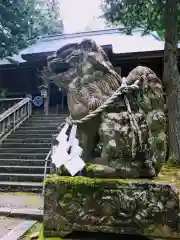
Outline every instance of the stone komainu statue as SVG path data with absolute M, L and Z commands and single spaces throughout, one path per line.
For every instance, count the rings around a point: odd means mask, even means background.
M 78 135 L 83 151 L 83 160 L 88 163 L 93 164 L 93 172 L 96 177 L 119 177 L 124 178 L 155 177 L 159 171 L 166 156 L 166 120 L 164 112 L 164 101 L 161 81 L 151 69 L 142 66 L 138 66 L 130 72 L 126 79 L 122 78 L 116 72 L 103 49 L 91 40 L 85 40 L 78 44 L 68 44 L 61 48 L 52 56 L 48 57 L 48 69 L 51 73 L 51 78 L 58 87 L 67 91 L 69 112 L 73 120 L 78 120 L 90 114 L 95 110 L 106 103 L 110 97 L 114 95 L 121 86 L 121 92 L 116 99 L 108 104 L 100 113 L 86 121 L 78 125 Z M 88 175 L 87 171 L 83 173 Z

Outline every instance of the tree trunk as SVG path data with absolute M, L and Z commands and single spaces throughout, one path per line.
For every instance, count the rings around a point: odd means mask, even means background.
M 180 163 L 180 79 L 179 72 L 177 66 L 177 0 L 166 0 L 166 24 L 165 39 L 164 62 L 164 71 L 163 78 L 165 86 L 167 93 L 167 103 L 168 117 L 169 119 L 168 124 L 169 136 L 168 134 L 169 148 L 169 156 L 175 160 Z

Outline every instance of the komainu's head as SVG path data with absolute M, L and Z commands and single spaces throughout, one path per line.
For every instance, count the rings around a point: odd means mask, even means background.
M 81 117 L 94 110 L 102 104 L 106 99 L 110 97 L 115 90 L 119 87 L 119 83 L 120 77 L 114 70 L 106 54 L 101 47 L 97 45 L 95 41 L 87 39 L 78 44 L 68 44 L 61 48 L 54 54 L 48 58 L 48 68 L 52 75 L 52 81 L 60 88 L 65 89 L 68 93 L 68 104 L 71 115 L 75 117 Z
M 79 84 L 80 78 L 86 75 L 91 75 L 98 69 L 94 69 L 96 62 L 106 62 L 111 68 L 112 66 L 106 54 L 101 47 L 98 46 L 95 41 L 88 39 L 78 43 L 67 44 L 58 50 L 51 56 L 48 57 L 48 68 L 50 72 L 54 74 L 54 78 L 52 79 L 55 83 L 57 85 L 61 88 L 69 89 L 69 84 L 73 82 L 72 86 L 73 85 Z M 82 79 L 81 82 L 82 84 Z

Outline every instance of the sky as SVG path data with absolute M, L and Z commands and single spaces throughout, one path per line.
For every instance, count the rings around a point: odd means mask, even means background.
M 62 17 L 64 25 L 65 31 L 65 33 L 71 33 L 75 32 L 84 31 L 87 26 L 91 26 L 94 30 L 102 28 L 105 26 L 104 20 L 98 19 L 98 18 L 101 14 L 100 6 L 101 0 L 61 0 L 60 3 L 61 19 Z

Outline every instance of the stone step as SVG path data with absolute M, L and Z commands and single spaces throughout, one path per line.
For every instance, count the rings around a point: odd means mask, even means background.
M 68 117 L 68 115 L 61 116 L 57 116 L 53 117 L 55 116 L 44 117 L 39 115 L 35 115 L 31 117 L 30 117 L 28 121 L 34 120 L 49 121 L 53 120 L 54 121 L 62 120 Z
M 20 181 L 25 182 L 42 182 L 44 177 L 44 174 L 33 174 L 27 173 L 29 174 L 21 173 L 0 173 L 0 181 L 13 181 L 22 182 Z
M 19 148 L 5 148 L 1 147 L 0 149 L 0 153 L 12 153 L 16 154 L 16 155 L 20 153 L 20 154 L 27 153 L 34 153 L 34 154 L 38 153 L 42 153 L 42 154 L 44 153 L 45 155 L 48 154 L 49 150 L 50 152 L 50 148 L 26 148 L 24 147 L 23 149 L 23 145 Z
M 22 236 L 25 235 L 29 229 L 27 225 L 27 220 L 42 221 L 43 219 L 43 210 L 35 208 L 18 208 L 4 207 L 0 207 L 0 216 L 5 216 L 5 217 L 21 219 L 26 219 L 26 221 L 21 223 L 15 227 L 3 237 L 4 240 L 11 239 L 22 239 Z M 2 240 L 2 238 L 0 239 Z
M 53 122 L 54 121 L 50 122 L 40 122 L 42 121 L 38 122 L 34 122 L 36 121 L 31 122 L 27 121 L 27 123 L 23 124 L 22 127 L 28 127 L 32 128 L 33 127 L 40 128 L 44 128 L 51 127 L 49 128 L 53 127 L 56 128 L 60 126 L 61 125 L 63 121 Z
M 31 119 L 26 122 L 24 122 L 24 124 L 27 123 L 42 123 L 49 124 L 56 123 L 56 124 L 60 123 L 65 122 L 66 118 L 59 118 L 61 119 L 56 118 L 58 119 L 44 119 L 46 120 L 42 119 Z
M 40 114 L 34 114 L 30 117 L 33 118 L 39 117 L 43 119 L 56 118 L 62 118 L 63 116 L 59 114 L 55 114 L 57 115 L 53 114 L 46 115 Z
M 44 167 L 45 165 L 45 160 L 43 159 L 0 159 L 0 166 L 8 165 L 13 166 L 40 166 Z M 51 165 L 51 161 L 49 160 L 47 164 L 47 166 L 50 166 Z
M 50 113 L 47 115 L 43 114 L 45 113 L 41 111 L 37 112 L 33 112 L 32 117 L 35 116 L 48 117 L 59 117 L 63 115 L 65 115 L 65 113 L 59 114 L 61 113 Z
M 8 160 L 13 159 L 41 159 L 45 160 L 46 157 L 48 153 L 17 153 L 7 152 L 1 153 L 0 151 L 0 159 L 10 159 Z
M 8 181 L 0 181 L 0 192 L 33 192 L 38 193 L 42 192 L 43 183 L 41 182 L 20 182 L 16 181 L 18 182 Z
M 39 139 L 48 138 L 52 138 L 53 133 L 52 132 L 44 133 L 37 134 L 31 133 L 26 133 L 26 134 L 14 132 L 15 133 L 12 133 L 9 137 L 12 139 L 25 139 L 23 138 L 27 139 L 34 138 Z
M 35 143 L 33 144 L 38 143 L 47 143 L 51 144 L 52 140 L 52 138 L 36 138 L 36 136 L 33 138 L 27 138 L 17 139 L 19 138 L 15 139 L 11 138 L 11 135 L 10 138 L 8 138 L 3 142 L 6 143 L 12 144 L 17 143 L 25 143 L 23 144 L 28 143 Z
M 45 131 L 49 130 L 47 131 L 52 131 L 52 132 L 57 130 L 57 126 L 50 126 L 43 125 L 39 126 L 22 126 L 18 128 L 18 131 L 28 132 L 26 131 L 30 132 L 28 131 L 40 131 L 38 130 L 42 131 L 47 130 Z
M 59 116 L 68 115 L 69 114 L 68 111 L 63 111 L 56 113 L 58 112 L 52 112 L 50 111 L 48 115 L 45 115 L 44 111 L 33 111 L 32 117 L 33 116 L 38 115 L 47 117 L 48 116 Z
M 12 148 L 17 149 L 22 148 L 24 149 L 29 148 L 27 149 L 32 148 L 36 149 L 39 148 L 45 148 L 50 149 L 51 147 L 51 143 L 15 143 L 17 142 L 13 143 L 9 143 L 5 142 L 4 143 L 0 145 L 0 151 L 1 153 L 1 149 L 8 149 L 6 148 L 14 149 Z
M 69 116 L 67 115 L 60 116 L 52 117 L 54 116 L 50 117 L 45 117 L 38 115 L 40 116 L 37 115 L 35 115 L 31 117 L 27 120 L 30 121 L 39 120 L 37 121 L 41 120 L 39 121 L 56 121 L 65 119 Z
M 16 134 L 25 134 L 23 135 L 28 134 L 49 134 L 53 135 L 52 134 L 57 132 L 58 131 L 56 127 L 54 130 L 50 129 L 51 130 L 45 129 L 27 129 L 29 128 L 25 129 L 20 128 L 16 130 Z
M 49 124 L 53 123 L 57 123 L 56 124 L 64 122 L 66 119 L 67 118 L 64 118 L 60 119 L 62 118 L 58 119 L 59 118 L 55 119 L 40 119 L 36 118 L 34 119 L 30 119 L 27 121 L 23 123 L 23 126 L 26 122 L 26 124 L 29 123 L 29 124 L 32 123 L 44 123 L 46 124 L 51 123 Z
M 20 173 L 24 174 L 25 173 L 30 174 L 28 173 L 33 174 L 44 174 L 44 166 L 17 166 L 7 165 L 3 165 L 5 166 L 0 166 L 0 173 Z M 46 173 L 47 172 L 48 175 L 50 172 L 50 168 L 48 165 Z
M 35 116 L 33 116 L 29 119 L 32 120 L 39 120 L 44 121 L 44 120 L 48 121 L 55 120 L 62 120 L 66 118 L 67 116 L 68 115 L 64 116 L 45 116 L 47 117 L 42 116 L 38 115 L 40 116 L 37 115 Z

